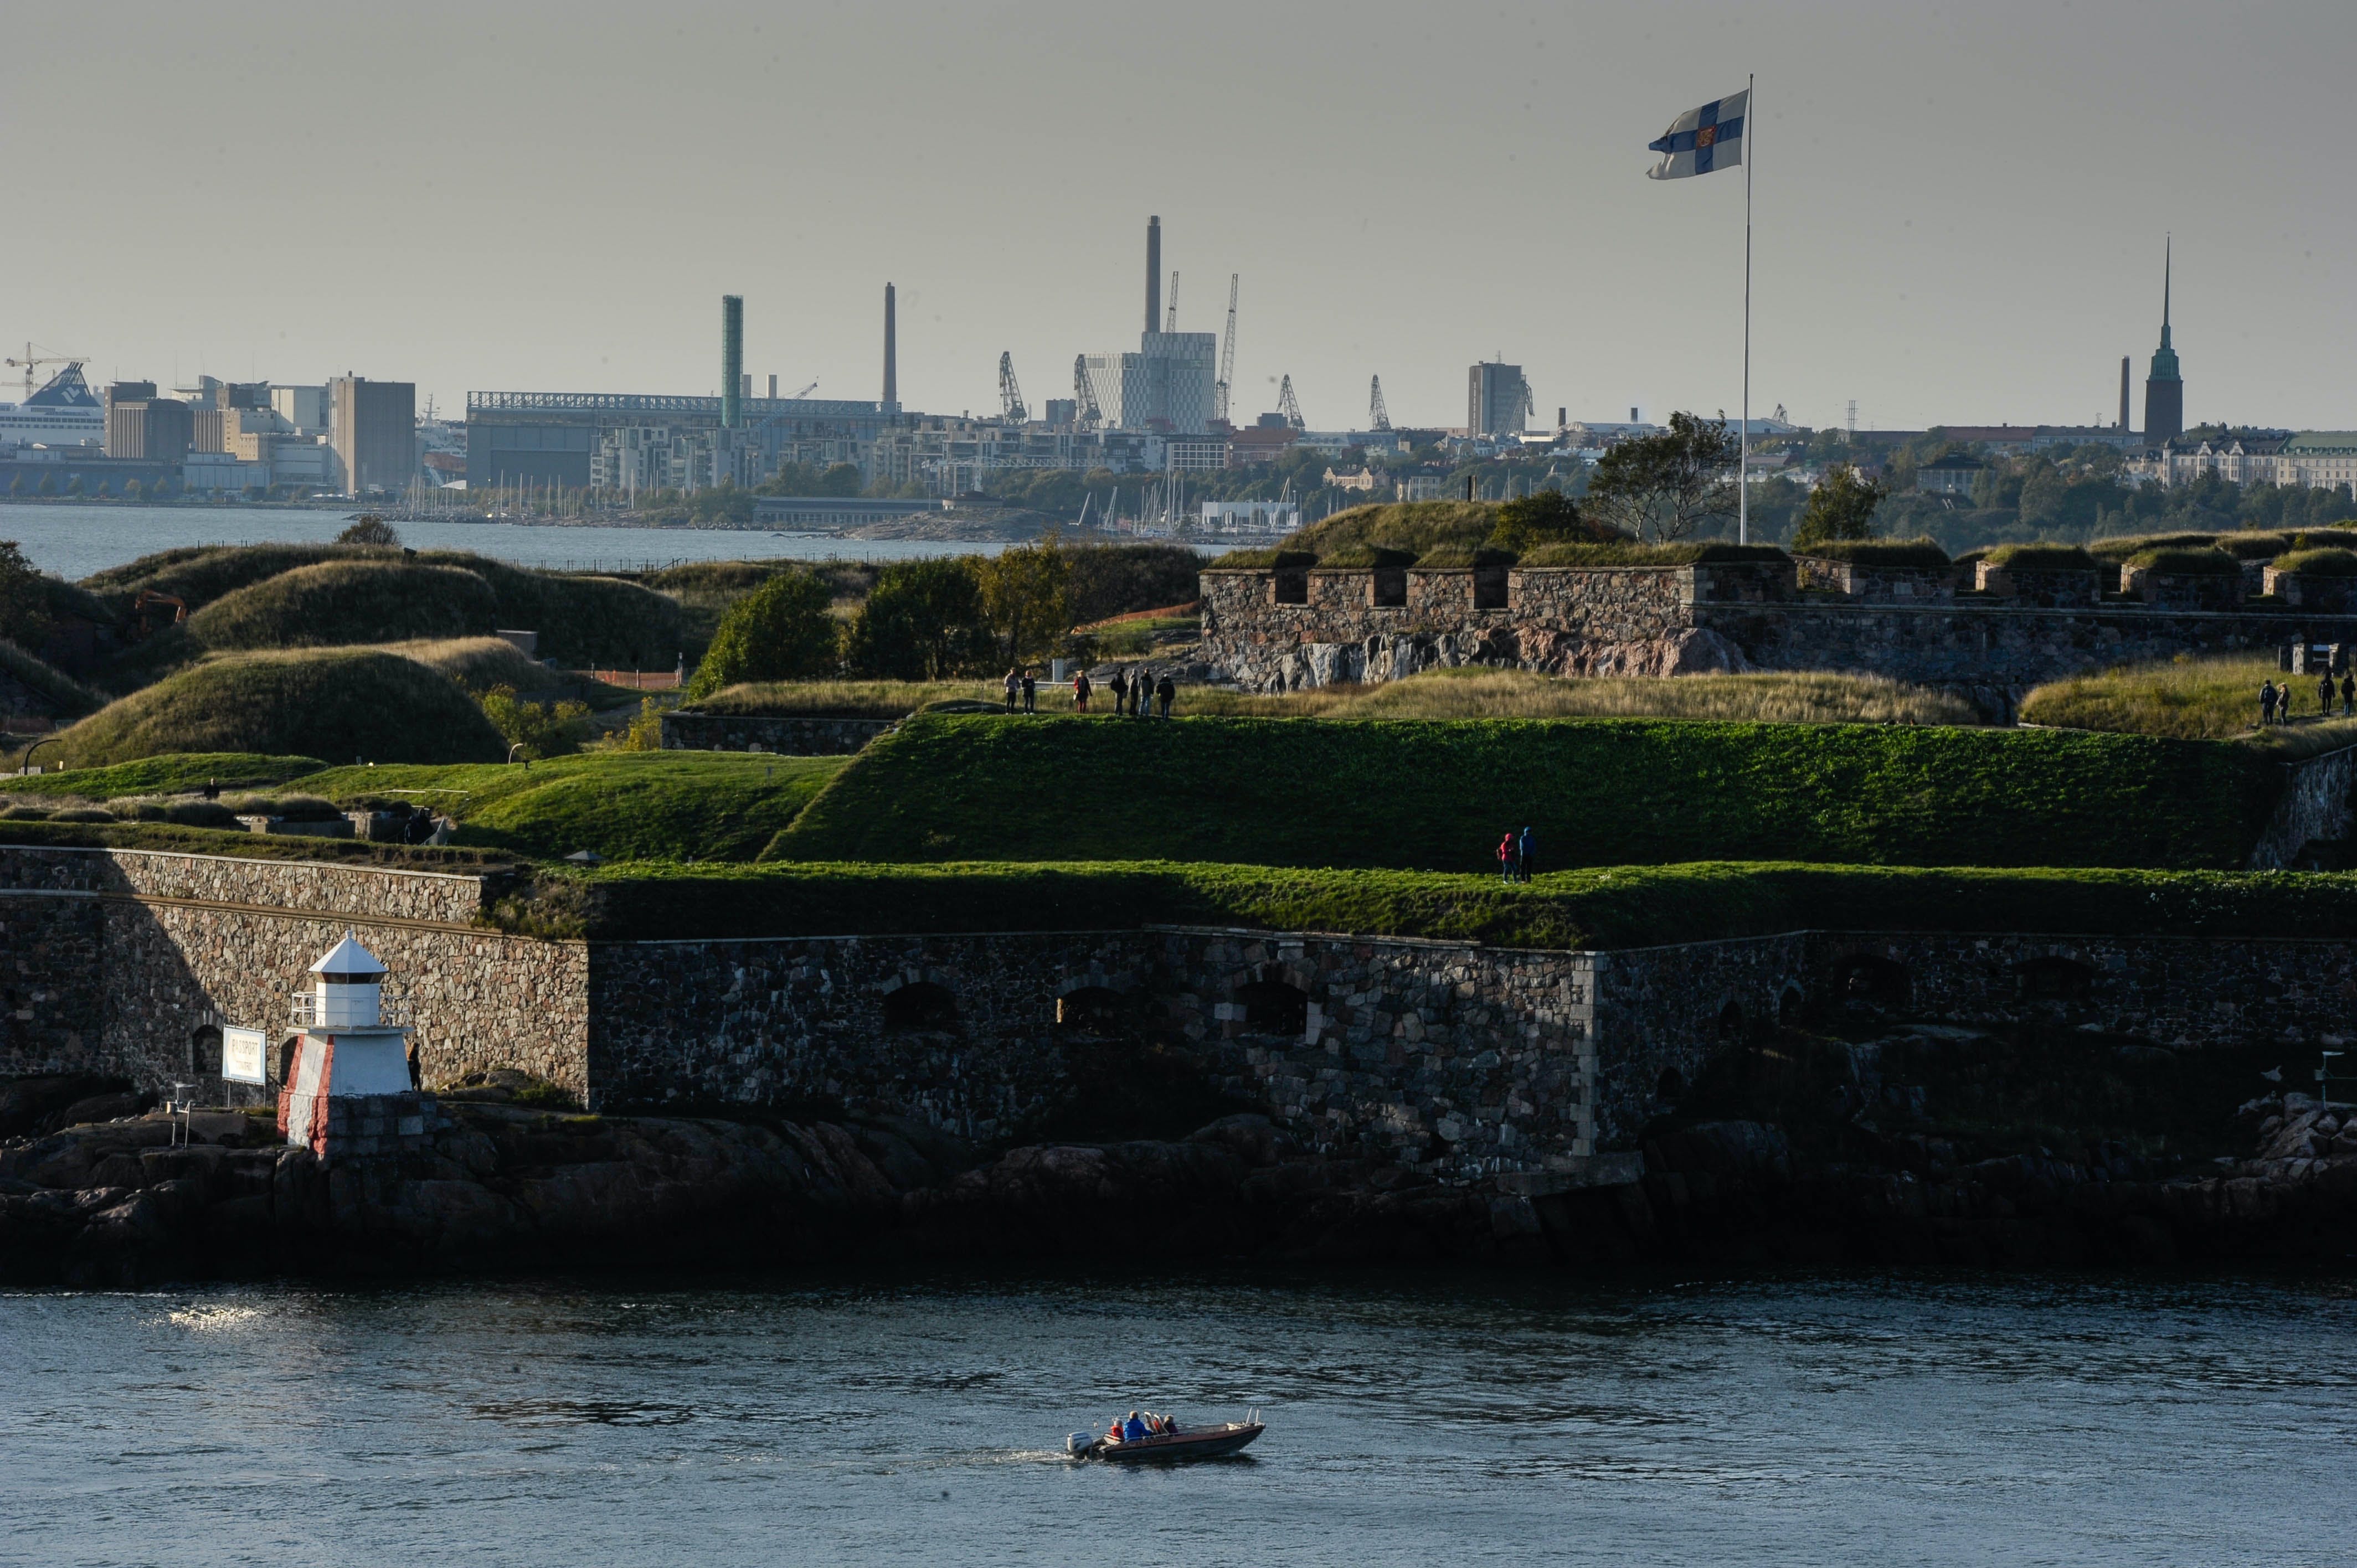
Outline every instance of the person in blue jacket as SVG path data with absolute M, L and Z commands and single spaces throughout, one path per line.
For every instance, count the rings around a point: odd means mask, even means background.
M 1527 883 L 1531 879 L 1535 850 L 1534 830 L 1526 825 L 1522 831 L 1519 839 L 1518 880 Z
M 1123 1440 L 1126 1442 L 1140 1441 L 1147 1435 L 1147 1430 L 1139 1412 L 1133 1409 L 1123 1428 Z

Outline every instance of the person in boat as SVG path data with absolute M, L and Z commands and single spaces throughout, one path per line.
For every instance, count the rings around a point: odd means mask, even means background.
M 1139 1412 L 1133 1409 L 1122 1429 L 1122 1437 L 1125 1442 L 1139 1441 L 1147 1435 L 1147 1428 Z

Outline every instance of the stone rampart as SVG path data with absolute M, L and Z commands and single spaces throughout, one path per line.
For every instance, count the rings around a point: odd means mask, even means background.
M 2352 796 L 2357 794 L 2357 746 L 2285 764 L 2286 786 L 2249 861 L 2252 870 L 2344 869 L 2349 863 L 2352 839 L 2357 839 L 2357 814 L 2352 814 Z
M 819 716 L 757 716 L 676 711 L 660 714 L 662 749 L 676 750 L 755 752 L 781 756 L 835 756 L 855 753 L 898 725 L 896 720 Z
M 291 996 L 309 987 L 308 966 L 350 928 L 392 972 L 385 996 L 410 1017 L 422 1078 L 429 1086 L 496 1066 L 522 1067 L 587 1095 L 585 956 L 581 944 L 539 942 L 474 927 L 487 882 L 483 875 L 133 851 L 0 846 L 0 928 L 9 935 L 6 1033 L 0 1039 L 0 1073 L 86 1070 L 123 1074 L 150 1089 L 189 1080 L 218 1102 L 258 1096 L 220 1079 L 220 1029 L 230 1025 L 287 1033 Z
M 1385 682 L 1435 668 L 1485 664 L 1558 674 L 1667 674 L 1750 670 L 1843 671 L 1963 690 L 1993 718 L 2008 718 L 2020 694 L 2041 682 L 2115 664 L 2315 642 L 2357 641 L 2357 618 L 2340 607 L 2218 599 L 2234 580 L 2157 581 L 2133 597 L 2097 595 L 2093 573 L 1996 573 L 1988 591 L 1959 596 L 1952 575 L 1813 561 L 1609 568 L 1517 568 L 1505 572 L 1501 606 L 1475 607 L 1474 572 L 1406 570 L 1405 605 L 1377 604 L 1372 570 L 1321 569 L 1294 575 L 1319 585 L 1299 604 L 1280 601 L 1276 572 L 1220 569 L 1202 574 L 1204 660 L 1249 691 L 1285 691 L 1341 682 Z

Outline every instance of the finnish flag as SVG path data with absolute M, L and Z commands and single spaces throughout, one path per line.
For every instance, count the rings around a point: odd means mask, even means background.
M 1700 175 L 1743 163 L 1743 135 L 1749 92 L 1748 89 L 1682 114 L 1662 137 L 1651 143 L 1649 148 L 1663 155 L 1659 163 L 1648 171 L 1649 178 L 1670 179 Z

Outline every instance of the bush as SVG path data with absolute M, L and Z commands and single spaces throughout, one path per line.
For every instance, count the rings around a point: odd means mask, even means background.
M 2241 563 L 2233 556 L 2215 548 L 2152 548 L 2127 558 L 2127 565 L 2163 575 L 2241 577 Z
M 2199 549 L 2218 544 L 2218 535 L 2209 532 L 2180 532 L 2160 534 L 2117 536 L 2093 540 L 2086 547 L 2097 560 L 2124 563 L 2136 556 L 2154 550 L 2171 549 Z
M 12 804 L 4 811 L 0 811 L 0 819 L 11 821 L 46 821 L 53 815 L 54 808 L 27 804 Z
M 1881 478 L 1862 478 L 1853 465 L 1835 464 L 1810 495 L 1791 542 L 1795 553 L 1813 551 L 1835 542 L 1865 542 L 1873 539 L 1872 515 L 1889 489 Z
M 591 714 L 587 703 L 565 699 L 549 705 L 520 699 L 512 687 L 500 684 L 479 699 L 483 714 L 511 748 L 520 746 L 523 756 L 535 760 L 576 752 L 587 730 Z
M 113 822 L 117 819 L 112 810 L 97 807 L 68 807 L 56 810 L 49 813 L 50 820 L 66 822 Z
M 1069 549 L 1071 615 L 1076 624 L 1088 624 L 1124 614 L 1163 608 L 1194 600 L 1200 594 L 1199 577 L 1206 558 L 1192 548 L 1174 544 L 1087 544 Z
M 401 537 L 394 528 L 379 516 L 362 515 L 337 535 L 336 544 L 396 548 L 402 544 Z
M 332 802 L 317 795 L 291 793 L 280 795 L 243 794 L 225 798 L 217 807 L 232 819 L 239 816 L 270 816 L 298 822 L 331 822 L 341 818 L 341 809 Z M 196 806 L 212 803 L 193 802 Z
M 852 623 L 845 639 L 845 661 L 854 675 L 900 680 L 936 680 L 978 671 L 990 662 L 994 650 L 978 578 L 969 561 L 952 559 L 898 563 L 885 567 Z
M 471 573 L 453 567 L 416 565 L 394 561 L 353 561 L 299 568 L 231 593 L 197 611 L 188 621 L 189 634 L 204 647 L 227 650 L 347 645 L 412 639 L 455 638 L 489 633 L 496 618 L 496 601 L 489 585 Z
M 870 744 L 799 821 L 777 853 L 798 859 L 877 860 L 1168 858 L 1245 864 L 1448 869 L 1477 867 L 1504 825 L 1537 827 L 1544 865 L 1657 863 L 1770 856 L 1846 863 L 2201 866 L 2243 865 L 2282 789 L 2281 768 L 2246 746 L 2110 735 L 1905 726 L 1600 720 L 1460 722 L 1194 718 L 1154 725 L 921 714 Z M 1118 813 L 1037 811 L 1038 800 L 1120 800 Z
M 2357 552 L 2336 548 L 2323 548 L 2294 551 L 2275 560 L 2272 564 L 2277 572 L 2314 577 L 2357 577 Z
M 830 614 L 831 596 L 814 575 L 796 570 L 775 578 L 732 607 L 723 619 L 687 690 L 690 699 L 704 697 L 726 686 L 752 682 L 816 677 L 834 673 L 838 661 L 836 624 Z
M 506 746 L 475 703 L 452 682 L 408 660 L 368 650 L 234 655 L 197 665 L 109 705 L 64 732 L 60 741 L 69 767 L 88 768 L 173 753 L 214 752 L 359 756 L 387 761 L 499 760 Z
M 2095 570 L 2097 563 L 2086 550 L 2079 546 L 2040 542 L 2001 544 L 1989 551 L 1984 557 L 1991 566 L 2011 570 L 2037 571 Z
M 1521 554 L 1544 545 L 1569 542 L 1606 542 L 1628 537 L 1612 529 L 1584 521 L 1575 501 L 1558 490 L 1545 489 L 1501 504 L 1488 544 Z
M 1949 556 L 1935 542 L 1926 537 L 1903 541 L 1874 540 L 1826 540 L 1803 547 L 1795 542 L 1792 553 L 1817 558 L 1892 569 L 1938 569 L 1952 565 Z
M 182 800 L 166 803 L 162 809 L 163 820 L 184 826 L 214 829 L 236 829 L 240 827 L 234 813 L 217 801 Z

